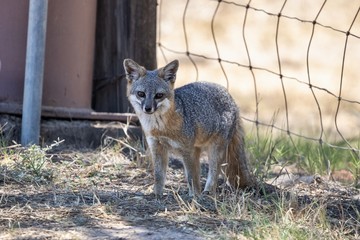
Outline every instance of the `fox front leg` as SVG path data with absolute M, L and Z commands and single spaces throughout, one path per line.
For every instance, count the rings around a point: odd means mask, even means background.
M 146 139 L 148 140 L 147 141 L 151 152 L 151 155 L 154 167 L 154 192 L 157 199 L 161 198 L 163 194 L 163 190 L 165 185 L 167 167 L 168 165 L 168 153 L 167 149 L 156 139 L 151 137 Z
M 183 160 L 187 182 L 188 184 L 189 194 L 190 198 L 200 194 L 201 190 L 200 179 L 200 156 L 201 150 L 198 148 L 196 148 L 191 151 L 183 153 Z

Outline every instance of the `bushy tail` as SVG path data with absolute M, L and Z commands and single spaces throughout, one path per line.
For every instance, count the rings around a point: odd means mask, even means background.
M 256 184 L 256 179 L 250 171 L 248 166 L 247 157 L 245 152 L 244 133 L 243 129 L 241 125 L 241 120 L 237 119 L 236 125 L 230 142 L 228 147 L 227 160 L 226 172 L 225 172 L 227 179 L 231 186 L 235 188 L 239 188 L 243 189 L 249 187 L 254 187 Z

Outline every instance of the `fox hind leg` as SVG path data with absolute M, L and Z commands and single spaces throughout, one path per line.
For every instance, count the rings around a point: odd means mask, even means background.
M 225 157 L 227 148 L 222 145 L 218 144 L 214 144 L 208 148 L 208 161 L 209 167 L 207 179 L 204 190 L 204 193 L 208 193 L 215 192 L 217 186 L 217 182 L 220 171 L 221 164 L 224 162 Z

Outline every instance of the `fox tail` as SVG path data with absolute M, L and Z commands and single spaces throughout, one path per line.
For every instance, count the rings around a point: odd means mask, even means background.
M 244 189 L 250 187 L 254 187 L 256 184 L 256 179 L 250 171 L 248 167 L 247 157 L 245 150 L 244 133 L 243 129 L 241 125 L 241 119 L 237 118 L 236 122 L 232 137 L 228 146 L 228 150 L 226 158 L 226 163 L 227 161 L 225 173 L 228 181 L 233 188 L 237 189 L 239 188 Z

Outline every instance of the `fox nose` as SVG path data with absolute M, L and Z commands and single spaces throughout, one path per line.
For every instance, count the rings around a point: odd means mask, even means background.
M 150 107 L 145 107 L 144 109 L 146 113 L 151 113 L 152 112 L 152 108 Z

